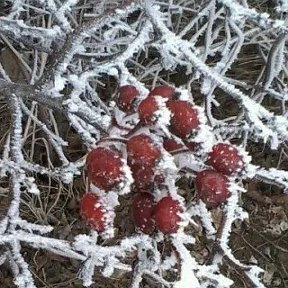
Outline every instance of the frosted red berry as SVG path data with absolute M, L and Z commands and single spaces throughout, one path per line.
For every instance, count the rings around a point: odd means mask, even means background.
M 180 205 L 178 201 L 169 196 L 163 198 L 156 204 L 154 212 L 154 216 L 156 228 L 160 231 L 165 234 L 169 234 L 177 232 L 181 219 L 179 215 L 181 211 Z
M 87 193 L 81 198 L 80 205 L 80 213 L 86 224 L 90 226 L 94 229 L 99 232 L 103 232 L 107 223 L 107 211 L 100 202 L 100 197 L 92 193 Z
M 155 228 L 155 225 L 153 217 L 154 206 L 155 206 L 154 200 L 152 195 L 148 193 L 142 193 L 139 193 L 134 197 L 132 207 L 133 211 L 133 215 L 136 226 L 143 232 L 147 234 L 148 234 L 152 233 Z
M 192 104 L 186 101 L 178 100 L 175 101 L 171 101 L 167 104 L 172 113 L 170 121 L 170 129 L 172 133 L 179 137 L 183 139 L 191 135 L 198 127 L 200 123 L 199 124 L 198 114 L 197 110 L 193 106 Z
M 228 188 L 228 180 L 225 175 L 213 170 L 203 170 L 205 171 L 198 172 L 196 176 L 195 183 L 197 193 L 199 198 L 206 204 L 208 208 L 214 208 L 226 201 L 230 194 Z
M 150 124 L 154 123 L 156 119 L 155 114 L 155 113 L 159 108 L 159 106 L 155 97 L 153 96 L 149 97 L 148 97 L 141 101 L 141 102 L 138 107 L 138 113 L 140 121 L 145 124 Z
M 154 169 L 154 165 L 149 164 L 137 163 L 139 162 L 132 164 L 130 164 L 130 168 L 132 172 L 133 180 L 134 178 L 134 183 L 138 189 L 148 189 L 152 186 L 154 179 L 155 174 Z
M 183 144 L 178 142 L 175 140 L 171 138 L 167 138 L 163 140 L 163 146 L 166 151 L 170 152 L 183 148 L 184 146 Z
M 170 100 L 172 99 L 175 94 L 175 88 L 171 86 L 165 85 L 161 85 L 156 87 L 150 91 L 149 96 L 161 96 L 169 99 Z
M 156 117 L 155 112 L 160 109 L 159 108 L 159 104 L 156 98 L 158 96 L 162 97 L 167 99 L 167 101 L 171 99 L 175 92 L 174 88 L 172 87 L 167 86 L 163 85 L 164 86 L 159 86 L 154 89 L 149 93 L 148 97 L 141 101 L 141 102 L 138 107 L 138 113 L 140 121 L 145 124 L 152 124 L 157 120 Z
M 161 152 L 159 148 L 154 144 L 152 139 L 147 135 L 143 134 L 139 134 L 130 138 L 127 143 L 128 165 L 132 164 L 142 162 L 140 163 L 147 164 L 154 164 L 156 160 L 160 159 L 161 153 Z
M 119 154 L 109 149 L 103 147 L 99 147 L 92 150 L 88 155 L 86 161 L 86 167 L 89 183 L 91 183 L 97 187 L 103 190 L 107 191 L 113 188 L 121 182 L 122 173 L 121 168 L 122 170 L 122 162 Z
M 135 108 L 135 101 L 139 95 L 139 92 L 134 86 L 130 85 L 124 85 L 126 86 L 122 86 L 119 88 L 119 92 L 117 100 L 117 105 L 122 111 L 127 112 L 132 112 Z
M 208 156 L 208 164 L 210 165 L 218 171 L 224 174 L 229 175 L 230 175 L 236 172 L 240 172 L 243 169 L 244 165 L 243 158 L 239 153 L 237 148 L 232 145 L 224 143 L 220 143 L 213 146 L 211 151 Z

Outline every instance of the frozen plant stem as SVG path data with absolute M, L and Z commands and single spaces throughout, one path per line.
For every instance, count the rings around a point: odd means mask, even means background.
M 245 191 L 242 181 L 251 179 L 280 187 L 284 192 L 288 192 L 288 172 L 274 167 L 265 168 L 251 164 L 251 157 L 247 153 L 248 143 L 270 144 L 265 149 L 275 149 L 281 145 L 283 152 L 279 162 L 286 160 L 288 131 L 287 108 L 288 97 L 287 26 L 283 15 L 288 11 L 283 0 L 272 15 L 260 12 L 264 4 L 254 7 L 244 1 L 225 0 L 197 1 L 101 0 L 97 1 L 59 0 L 7 0 L 0 4 L 0 34 L 4 47 L 0 54 L 16 56 L 9 65 L 1 60 L 0 69 L 1 110 L 10 114 L 10 129 L 3 133 L 3 151 L 0 161 L 1 181 L 9 181 L 9 187 L 2 190 L 12 197 L 5 217 L 0 221 L 0 266 L 8 262 L 14 277 L 14 283 L 20 288 L 36 288 L 30 269 L 30 263 L 25 262 L 21 246 L 42 250 L 79 261 L 80 265 L 79 276 L 86 288 L 95 285 L 95 270 L 105 278 L 114 278 L 118 269 L 122 271 L 131 288 L 153 285 L 165 288 L 215 287 L 220 288 L 231 288 L 230 269 L 226 274 L 220 269 L 223 263 L 240 273 L 248 287 L 262 288 L 260 268 L 255 265 L 245 265 L 234 256 L 229 240 L 234 222 L 248 217 L 239 200 Z M 21 201 L 26 204 L 26 192 L 31 198 L 31 210 L 37 209 L 33 205 L 39 202 L 44 211 L 45 220 L 50 221 L 50 213 L 54 213 L 56 202 L 50 205 L 54 187 L 58 188 L 57 199 L 76 199 L 75 211 L 79 210 L 78 198 L 85 192 L 97 194 L 101 206 L 108 214 L 102 213 L 111 222 L 108 231 L 98 231 L 94 226 L 90 233 L 77 235 L 69 241 L 56 238 L 52 226 L 41 223 L 42 213 L 37 223 L 28 221 L 27 207 L 22 208 Z M 227 196 L 217 208 L 207 206 L 208 201 L 194 184 L 197 173 L 217 167 L 209 161 L 212 147 L 220 142 L 227 144 L 235 143 L 241 168 L 231 174 L 219 170 L 227 179 Z M 110 183 L 115 165 L 102 175 L 92 170 L 109 166 L 105 161 L 87 171 L 89 153 L 99 146 L 113 152 L 119 166 L 111 189 L 98 187 L 97 176 L 103 176 L 104 184 Z M 136 193 L 144 196 L 148 208 L 136 207 L 142 214 L 133 231 L 122 217 L 122 205 L 130 202 Z M 139 105 L 160 85 L 165 85 L 154 96 L 157 100 L 149 124 L 140 118 Z M 131 102 L 129 113 L 121 110 L 117 101 L 119 86 L 133 86 L 138 95 Z M 193 249 L 203 239 L 215 242 L 206 263 L 200 262 Z M 140 141 L 132 152 L 127 147 L 131 138 L 140 134 L 148 135 L 150 146 Z M 64 186 L 73 182 L 75 176 L 81 176 L 84 166 L 87 185 L 78 191 L 78 185 Z M 34 151 L 42 144 L 47 155 L 47 163 L 36 157 Z M 214 208 L 224 214 L 219 229 L 214 215 Z M 173 103 L 185 103 L 182 110 L 172 112 Z M 189 182 L 184 192 L 177 185 L 179 179 Z M 11 70 L 14 63 L 25 75 L 15 75 Z M 141 233 L 150 219 L 152 233 Z M 239 71 L 239 67 L 252 75 L 249 79 Z M 171 150 L 164 145 L 165 141 L 173 141 Z M 172 95 L 159 95 L 166 87 Z M 245 58 L 247 46 L 251 51 L 251 58 Z M 186 107 L 194 117 L 184 116 Z M 181 134 L 175 126 L 188 129 Z M 76 216 L 77 225 L 68 224 L 73 229 L 81 222 Z M 114 224 L 114 213 L 120 213 Z M 230 149 L 218 153 L 230 154 Z M 196 236 L 201 228 L 202 238 Z M 116 227 L 116 222 L 126 223 Z M 57 157 L 51 157 L 50 149 Z M 165 227 L 167 220 L 171 227 Z

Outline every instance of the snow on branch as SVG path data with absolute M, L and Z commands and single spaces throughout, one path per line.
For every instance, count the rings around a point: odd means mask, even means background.
M 254 22 L 258 26 L 262 28 L 263 29 L 268 29 L 273 28 L 279 30 L 284 33 L 287 32 L 287 28 L 285 24 L 285 21 L 281 20 L 273 20 L 268 13 L 260 13 L 255 10 L 257 9 L 245 7 L 242 5 L 238 3 L 240 2 L 233 0 L 221 0 L 218 2 L 222 3 L 230 10 L 231 14 L 232 20 L 236 21 L 240 21 L 247 19 Z
M 288 184 L 288 171 L 280 170 L 275 168 L 271 168 L 267 170 L 265 169 L 261 169 L 261 168 L 256 170 L 256 174 L 255 177 L 260 180 L 267 183 L 272 184 L 279 186 L 284 189 L 284 190 L 287 194 Z
M 58 26 L 48 29 L 47 28 L 35 27 L 27 25 L 21 20 L 11 20 L 4 17 L 0 17 L 0 32 L 5 35 L 11 38 L 15 41 L 20 42 L 26 45 L 30 48 L 35 48 L 41 50 L 39 51 L 51 52 L 50 46 L 54 42 L 61 41 L 62 34 Z

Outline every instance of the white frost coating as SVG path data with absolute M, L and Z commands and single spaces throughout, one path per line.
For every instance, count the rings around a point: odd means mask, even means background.
M 54 15 L 61 24 L 62 29 L 67 30 L 65 31 L 69 32 L 71 31 L 71 27 L 69 22 L 67 18 L 65 16 L 66 13 L 71 11 L 71 7 L 76 5 L 79 1 L 80 0 L 68 0 L 58 9 L 56 9 Z
M 57 74 L 55 77 L 54 84 L 54 88 L 56 91 L 60 91 L 64 89 L 67 81 L 65 78 Z
M 190 213 L 187 213 L 184 209 L 186 208 L 184 208 L 185 206 L 183 204 L 183 200 L 182 203 L 180 202 L 182 205 L 182 207 L 183 211 L 179 213 L 178 214 L 181 219 L 181 221 L 179 223 L 179 228 L 177 232 L 177 234 L 180 233 L 182 233 L 189 223 L 191 223 L 195 226 L 197 226 L 196 221 L 195 223 L 193 219 L 191 219 L 191 218 L 189 214 Z
M 174 252 L 171 252 L 173 253 L 169 256 L 165 257 L 161 266 L 161 269 L 165 270 L 169 270 L 168 271 L 172 268 L 177 265 L 177 258 Z
M 279 12 L 287 12 L 288 10 L 288 1 L 286 0 L 278 0 L 278 6 L 276 7 L 276 11 Z
M 181 88 L 176 88 L 175 91 L 180 94 L 179 96 L 179 100 L 184 101 L 188 101 L 192 103 L 193 103 L 193 98 L 192 96 L 187 89 Z
M 191 141 L 195 142 L 196 143 L 200 143 L 200 153 L 206 153 L 210 152 L 212 147 L 214 144 L 216 140 L 214 133 L 212 131 L 211 127 L 207 125 L 207 119 L 204 112 L 204 108 L 194 105 L 193 107 L 197 110 L 198 119 L 200 124 L 197 129 L 195 137 L 191 137 Z
M 210 152 L 212 147 L 215 142 L 215 137 L 210 128 L 206 125 L 200 124 L 198 127 L 197 134 L 196 136 L 191 139 L 192 140 L 193 138 L 193 142 L 201 144 L 200 145 L 200 153 L 206 153 Z
M 218 275 L 218 271 L 219 267 L 216 265 L 211 265 L 207 266 L 205 265 L 201 265 L 197 274 L 198 277 L 203 279 L 201 282 L 202 286 L 201 287 L 207 287 L 209 285 L 213 285 L 216 281 L 217 285 L 217 288 L 229 288 L 234 282 L 230 279 L 222 275 Z
M 166 127 L 170 125 L 171 112 L 170 109 L 168 109 L 166 104 L 168 100 L 169 99 L 159 96 L 154 96 L 155 99 L 157 104 L 158 108 L 154 113 L 156 120 L 155 128 L 156 127 L 160 129 L 167 135 L 169 135 L 170 134 L 168 128 Z
M 280 170 L 279 170 L 275 168 L 271 168 L 267 170 L 262 168 L 256 167 L 254 165 L 254 172 L 255 177 L 261 180 L 261 179 L 271 183 L 271 184 L 275 184 L 279 186 L 284 189 L 284 192 L 288 193 L 288 171 Z M 251 166 L 253 167 L 252 165 L 249 166 Z
M 27 221 L 20 218 L 16 219 L 14 219 L 10 222 L 16 225 L 19 225 L 17 226 L 22 228 L 21 229 L 25 230 L 31 233 L 33 233 L 33 231 L 37 232 L 40 234 L 45 234 L 51 232 L 54 228 L 51 226 L 47 225 L 47 226 L 30 223 Z
M 177 234 L 172 240 L 172 242 L 176 249 L 182 262 L 181 265 L 181 276 L 180 280 L 175 283 L 174 283 L 173 287 L 176 288 L 191 288 L 191 286 L 195 287 L 196 288 L 201 288 L 200 284 L 198 280 L 195 275 L 195 270 L 197 270 L 197 264 L 194 258 L 193 259 L 190 253 L 184 245 L 185 241 L 183 244 L 182 234 Z
M 240 193 L 241 192 L 245 192 L 246 190 L 235 183 L 231 182 L 229 184 L 229 191 L 231 194 L 229 198 L 227 200 L 227 204 L 225 208 L 226 214 L 225 224 L 223 228 L 223 231 L 221 235 L 220 242 L 221 247 L 226 255 L 229 257 L 232 256 L 231 250 L 228 246 L 229 239 L 232 227 L 232 223 L 237 219 L 241 218 L 243 219 L 247 217 L 247 213 L 239 210 L 238 208 L 238 204 Z
M 132 185 L 134 181 L 130 167 L 126 164 L 128 163 L 122 159 L 122 165 L 121 170 L 123 173 L 123 179 L 119 185 L 119 195 L 121 195 L 128 194 L 131 190 L 131 185 Z
M 88 184 L 88 189 L 89 191 L 87 192 L 91 192 L 101 197 L 105 195 L 106 193 L 106 191 L 105 191 L 101 189 L 100 189 L 96 186 L 91 183 Z
M 174 161 L 174 157 L 173 157 L 167 152 L 163 149 L 161 152 L 161 158 L 157 166 L 157 168 L 158 168 L 166 174 L 176 174 L 178 170 L 177 166 L 176 166 Z
M 40 191 L 35 183 L 32 183 L 28 181 L 25 181 L 26 186 L 27 184 L 28 191 L 29 193 L 37 195 L 40 195 Z
M 183 153 L 177 154 L 175 156 L 175 162 L 177 166 L 177 167 L 182 168 L 187 167 L 196 172 L 203 170 L 203 169 L 205 166 L 202 161 L 189 151 L 185 152 L 187 153 Z
M 118 197 L 117 193 L 113 192 L 114 191 L 110 191 L 106 193 L 104 193 L 100 196 L 100 200 L 99 203 L 104 207 L 105 211 L 104 215 L 105 219 L 105 229 L 102 233 L 102 235 L 104 239 L 108 239 L 114 237 L 114 222 L 113 224 L 116 215 L 114 210 L 117 205 L 119 205 Z
M 197 271 L 197 277 L 204 279 L 201 282 L 201 287 L 210 287 L 207 285 L 215 285 L 215 281 L 217 284 L 217 288 L 229 288 L 234 282 L 230 279 L 222 275 L 219 275 L 218 272 L 219 267 L 216 265 L 208 265 L 210 266 L 203 265 L 199 265 L 199 271 Z
M 158 1 L 159 6 L 152 6 L 148 0 L 142 5 L 132 5 L 109 15 L 85 14 L 79 23 L 77 0 L 57 1 L 37 1 L 15 0 L 7 16 L 0 17 L 1 34 L 11 42 L 22 43 L 17 49 L 18 57 L 36 85 L 39 78 L 41 84 L 35 89 L 33 85 L 13 86 L 15 94 L 9 95 L 10 107 L 14 112 L 11 118 L 11 137 L 7 137 L 0 165 L 2 177 L 9 177 L 13 198 L 6 217 L 0 222 L 0 243 L 11 250 L 0 258 L 0 265 L 7 259 L 19 288 L 35 287 L 29 268 L 21 254 L 21 243 L 36 249 L 42 249 L 82 262 L 79 275 L 86 287 L 93 283 L 94 269 L 101 270 L 103 277 L 111 277 L 116 268 L 133 274 L 139 280 L 131 282 L 131 287 L 138 288 L 145 275 L 164 287 L 208 287 L 229 288 L 233 283 L 219 268 L 222 255 L 215 255 L 211 265 L 202 265 L 193 258 L 186 244 L 195 243 L 193 236 L 184 235 L 184 228 L 190 221 L 189 234 L 194 235 L 195 216 L 200 218 L 203 228 L 203 236 L 219 242 L 226 256 L 237 265 L 257 287 L 264 287 L 260 280 L 260 269 L 252 265 L 243 265 L 234 256 L 229 245 L 229 239 L 232 223 L 238 219 L 242 221 L 249 216 L 238 203 L 238 199 L 245 191 L 241 186 L 241 180 L 249 178 L 280 186 L 288 192 L 288 176 L 286 171 L 273 168 L 266 169 L 250 164 L 251 158 L 245 151 L 248 141 L 269 141 L 273 150 L 288 139 L 287 102 L 287 85 L 281 82 L 286 76 L 287 59 L 281 56 L 287 52 L 285 45 L 273 47 L 281 34 L 287 34 L 288 29 L 281 13 L 287 10 L 287 0 L 278 1 L 278 14 L 258 13 L 259 9 L 249 8 L 245 1 L 200 1 L 197 12 L 188 7 L 189 1 L 174 1 L 168 5 L 165 1 Z M 156 184 L 155 200 L 169 195 L 181 202 L 185 211 L 185 201 L 189 200 L 190 208 L 182 214 L 179 233 L 172 235 L 155 234 L 151 236 L 133 234 L 123 240 L 113 239 L 114 247 L 100 239 L 112 237 L 114 232 L 113 221 L 115 216 L 114 209 L 118 202 L 118 195 L 130 192 L 133 180 L 130 169 L 125 162 L 122 170 L 125 178 L 117 191 L 103 192 L 91 185 L 91 190 L 99 195 L 107 209 L 107 233 L 99 236 L 94 230 L 88 235 L 79 235 L 71 242 L 43 236 L 51 231 L 52 227 L 28 222 L 20 218 L 19 209 L 23 187 L 31 193 L 42 193 L 31 175 L 45 175 L 70 184 L 85 164 L 81 159 L 71 164 L 63 148 L 67 143 L 60 136 L 61 121 L 51 112 L 47 121 L 52 127 L 41 122 L 29 102 L 16 100 L 18 96 L 29 97 L 20 91 L 27 88 L 39 102 L 33 92 L 40 92 L 45 101 L 64 100 L 59 106 L 59 113 L 63 107 L 69 123 L 89 150 L 103 135 L 121 139 L 120 143 L 112 143 L 127 159 L 124 136 L 139 122 L 137 113 L 126 115 L 104 100 L 98 91 L 109 88 L 114 98 L 114 81 L 119 85 L 132 84 L 140 91 L 138 103 L 149 94 L 146 85 L 172 84 L 170 80 L 177 82 L 174 71 L 164 71 L 163 68 L 176 69 L 184 88 L 174 87 L 180 100 L 205 104 L 205 110 L 197 106 L 200 120 L 199 132 L 190 140 L 200 144 L 197 152 L 189 151 L 172 156 L 162 150 L 163 137 L 174 138 L 184 145 L 182 141 L 169 133 L 170 113 L 162 97 L 156 97 L 160 108 L 155 114 L 159 120 L 154 127 L 143 127 L 131 134 L 145 133 L 151 135 L 163 156 L 156 164 L 157 173 L 164 175 L 164 183 Z M 195 177 L 196 172 L 207 168 L 206 164 L 207 152 L 217 142 L 229 143 L 234 137 L 241 141 L 241 146 L 237 148 L 245 163 L 245 169 L 238 175 L 229 176 L 231 196 L 223 210 L 223 233 L 217 235 L 211 211 L 200 201 L 196 204 L 189 192 L 179 190 L 175 182 L 183 175 Z M 253 87 L 244 81 L 235 80 L 232 74 L 226 74 L 238 58 L 244 44 L 260 45 L 267 62 L 265 73 L 267 89 L 263 88 L 262 95 L 247 95 Z M 26 154 L 24 133 L 28 135 L 29 125 L 22 132 L 22 124 L 28 120 L 41 129 L 62 163 L 60 167 L 43 167 L 32 162 Z M 217 88 L 224 91 L 223 97 L 237 103 L 244 113 L 220 120 L 216 119 L 214 113 L 221 105 L 214 98 L 213 91 Z M 275 114 L 262 106 L 262 96 L 281 101 L 283 113 Z M 179 273 L 179 281 L 166 282 L 159 268 L 165 268 L 167 272 Z M 0 65 L 0 84 L 5 86 L 11 81 L 5 69 Z M 170 258 L 157 248 L 162 247 L 172 239 L 173 249 Z M 33 49 L 39 58 L 34 64 L 26 57 L 22 58 L 23 46 L 25 55 Z M 33 26 L 44 24 L 39 20 L 43 13 L 53 15 L 46 24 L 49 28 Z M 107 75 L 113 77 L 113 85 L 105 88 Z M 112 127 L 111 118 L 115 118 L 120 127 Z M 274 61 L 272 56 L 274 48 L 280 52 Z M 193 92 L 194 100 L 190 92 L 201 87 L 199 95 Z M 136 255 L 134 266 L 130 264 L 131 255 Z M 262 45 L 256 36 L 260 29 Z M 134 12 L 134 16 L 127 21 L 127 15 Z M 101 11 L 106 4 L 100 1 Z M 189 74 L 186 79 L 179 72 Z M 285 222 L 279 229 L 287 229 Z M 196 16 L 187 18 L 187 12 Z M 53 68 L 44 64 L 52 62 Z M 207 125 L 207 115 L 211 127 Z M 214 60 L 206 61 L 208 56 Z M 174 23 L 175 14 L 178 22 Z
M 260 288 L 267 288 L 261 283 L 260 279 L 259 281 L 260 276 L 259 274 L 264 272 L 263 269 L 260 268 L 256 266 L 252 266 L 246 273 L 252 281 L 254 283 L 255 287 Z
M 187 212 L 190 216 L 190 217 L 195 216 L 199 216 L 201 220 L 202 224 L 206 231 L 207 237 L 211 239 L 212 239 L 216 238 L 213 236 L 216 234 L 216 230 L 213 224 L 213 220 L 210 212 L 205 205 L 202 200 L 199 200 L 197 204 L 191 206 Z
M 79 109 L 78 110 L 78 105 L 74 103 L 73 102 L 73 101 L 69 99 L 70 100 L 63 101 L 63 105 L 66 105 L 67 106 L 70 113 L 73 113 L 78 111 Z
M 115 134 L 115 137 L 127 134 L 130 129 L 131 129 L 138 123 L 139 119 L 134 115 L 132 115 L 126 116 L 124 112 L 120 111 L 117 107 L 114 109 L 115 113 L 114 115 L 116 121 L 121 128 L 114 126 L 110 128 L 109 133 L 114 136 Z

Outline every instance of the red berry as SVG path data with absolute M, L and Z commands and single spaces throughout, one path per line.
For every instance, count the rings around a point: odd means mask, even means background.
M 130 85 L 126 85 L 119 88 L 119 94 L 117 100 L 117 105 L 122 111 L 126 112 L 130 112 L 134 110 L 134 104 L 136 99 L 139 95 L 139 92 L 134 86 Z
M 121 170 L 122 166 L 122 162 L 120 156 L 115 152 L 106 148 L 102 147 L 98 147 L 90 152 L 89 153 L 86 160 L 86 165 L 89 182 L 90 182 L 97 187 L 106 191 L 111 189 L 121 182 L 121 178 L 122 174 Z
M 236 172 L 240 172 L 243 168 L 244 164 L 242 156 L 240 155 L 239 154 L 238 150 L 232 145 L 224 143 L 220 143 L 213 146 L 211 151 L 208 156 L 208 164 L 215 168 L 218 171 L 224 173 L 222 174 L 230 175 Z
M 163 146 L 166 151 L 170 152 L 180 149 L 184 147 L 184 145 L 171 138 L 167 138 L 163 140 Z
M 152 97 L 148 97 L 141 101 L 141 102 L 138 107 L 138 112 L 140 121 L 143 123 L 147 124 L 151 124 L 156 120 L 155 115 L 155 113 L 159 108 L 158 104 L 154 96 L 150 96 Z
M 134 220 L 137 227 L 143 232 L 147 234 L 148 234 L 152 233 L 155 228 L 154 220 L 153 218 L 154 202 L 153 197 L 151 194 L 147 193 L 140 193 L 135 196 L 135 197 L 133 201 L 133 206 L 132 204 Z
M 171 119 L 170 121 L 171 127 L 170 125 L 171 132 L 175 134 L 177 136 L 184 139 L 185 138 L 189 136 L 194 130 L 198 128 L 199 124 L 198 113 L 196 109 L 192 106 L 192 104 L 186 101 L 179 100 L 168 102 L 168 106 L 172 113 Z
M 80 204 L 80 212 L 86 224 L 92 227 L 97 231 L 99 232 L 103 232 L 107 223 L 106 215 L 108 210 L 104 208 L 100 202 L 99 204 L 99 196 L 96 195 L 92 193 L 86 193 L 82 198 Z
M 171 100 L 175 93 L 175 88 L 167 85 L 161 85 L 156 87 L 150 91 L 149 96 L 161 96 L 169 99 L 170 100 Z
M 230 194 L 228 187 L 228 180 L 225 175 L 213 170 L 203 170 L 205 171 L 198 172 L 196 176 L 195 183 L 197 192 L 200 199 L 206 204 L 208 208 L 212 208 L 216 207 L 222 203 L 226 201 Z
M 138 189 L 149 189 L 153 183 L 154 178 L 155 174 L 154 171 L 154 167 L 149 164 L 142 164 L 141 162 L 139 163 L 135 163 L 130 165 L 134 181 L 135 184 Z
M 157 204 L 154 211 L 154 216 L 155 222 L 157 229 L 158 229 L 165 234 L 168 234 L 177 232 L 179 225 L 179 223 L 181 219 L 179 215 L 178 215 L 181 210 L 180 205 L 178 201 L 169 196 L 162 198 Z
M 161 152 L 159 148 L 154 144 L 152 139 L 148 136 L 144 134 L 140 134 L 130 138 L 127 143 L 128 165 L 141 162 L 143 164 L 155 164 L 156 160 L 160 159 L 161 153 Z
M 163 85 L 164 86 L 159 86 L 154 89 L 149 93 L 148 97 L 141 101 L 141 102 L 138 107 L 138 112 L 140 121 L 145 124 L 150 124 L 154 123 L 156 119 L 155 114 L 155 112 L 159 109 L 159 105 L 155 97 L 158 96 L 165 98 L 169 100 L 171 99 L 175 92 L 174 88 L 172 87 L 167 86 Z

